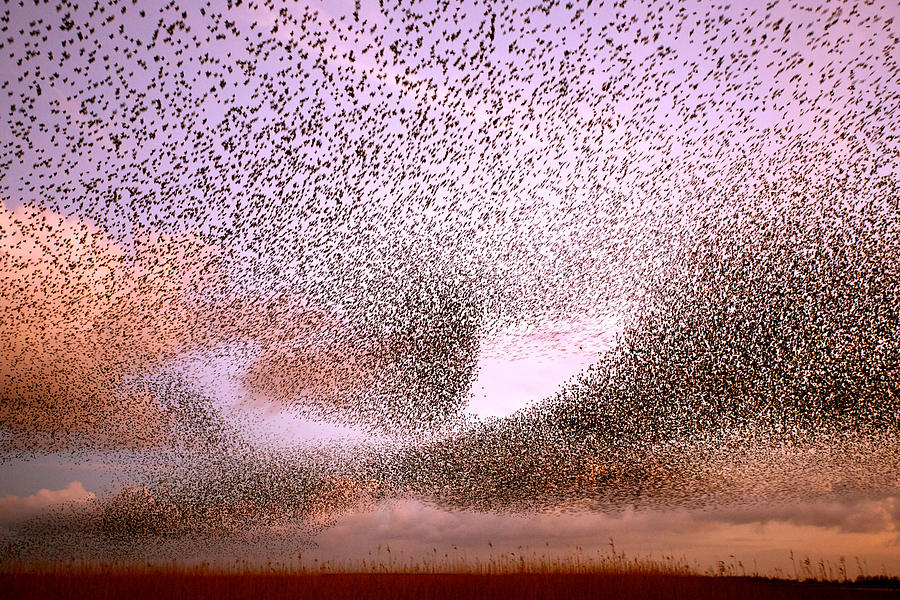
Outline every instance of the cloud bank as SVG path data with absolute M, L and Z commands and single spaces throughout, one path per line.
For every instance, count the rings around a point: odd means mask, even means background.
M 60 490 L 54 490 L 42 489 L 33 494 L 27 496 L 9 495 L 0 498 L 0 526 L 9 526 L 33 518 L 38 518 L 57 506 L 69 503 L 84 503 L 97 497 L 92 493 L 86 490 L 80 481 L 72 481 L 68 486 Z

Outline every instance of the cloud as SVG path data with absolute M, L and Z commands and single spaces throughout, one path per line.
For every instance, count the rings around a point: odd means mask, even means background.
M 42 489 L 33 494 L 26 496 L 10 495 L 0 498 L 0 525 L 8 525 L 24 521 L 30 518 L 38 516 L 54 506 L 69 503 L 82 503 L 95 498 L 94 494 L 86 490 L 80 481 L 72 481 L 68 486 L 60 490 L 54 490 Z
M 527 555 L 588 559 L 609 553 L 611 540 L 618 550 L 625 550 L 630 557 L 676 555 L 707 568 L 730 556 L 764 570 L 788 566 L 790 553 L 835 561 L 841 556 L 869 556 L 900 567 L 900 546 L 890 544 L 900 530 L 896 497 L 841 504 L 823 503 L 799 504 L 755 511 L 647 510 L 626 509 L 616 512 L 505 513 L 446 510 L 411 499 L 381 503 L 373 510 L 349 514 L 315 538 L 318 548 L 308 555 L 335 561 L 360 561 L 378 553 L 378 548 L 390 547 L 394 559 L 422 560 L 436 550 L 454 560 L 482 560 L 512 552 Z
M 746 508 L 713 510 L 703 513 L 700 518 L 712 521 L 737 524 L 780 522 L 803 526 L 810 526 L 822 528 L 831 528 L 844 533 L 867 533 L 900 532 L 900 498 L 893 496 L 877 499 L 865 498 L 805 503 L 769 504 Z
M 379 504 L 374 511 L 354 513 L 338 521 L 334 528 L 323 533 L 316 541 L 324 546 L 364 547 L 370 542 L 402 544 L 417 548 L 433 544 L 478 548 L 488 547 L 488 542 L 497 547 L 541 544 L 556 548 L 573 548 L 577 545 L 604 546 L 612 538 L 647 544 L 657 539 L 691 536 L 731 526 L 781 524 L 828 529 L 841 534 L 880 534 L 900 531 L 897 506 L 900 502 L 895 496 L 878 500 L 863 500 L 846 503 L 813 503 L 766 507 L 756 510 L 638 510 L 627 508 L 617 512 L 599 512 L 576 510 L 564 512 L 512 513 L 447 510 L 414 500 L 403 500 Z
M 0 425 L 11 434 L 8 444 L 49 449 L 70 444 L 78 437 L 117 446 L 149 443 L 165 428 L 166 417 L 148 391 L 133 391 L 122 385 L 127 376 L 139 374 L 180 352 L 190 341 L 192 309 L 181 299 L 186 286 L 196 282 L 191 277 L 202 265 L 207 248 L 189 236 L 135 235 L 128 249 L 103 231 L 77 219 L 22 205 L 13 211 L 0 205 L 0 414 Z

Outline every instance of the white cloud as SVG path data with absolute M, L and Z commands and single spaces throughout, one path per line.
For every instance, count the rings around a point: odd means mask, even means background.
M 0 498 L 0 525 L 9 525 L 39 515 L 52 507 L 71 502 L 84 502 L 94 498 L 94 494 L 86 490 L 80 481 L 72 481 L 66 488 L 59 490 L 42 489 L 33 494 L 26 496 L 10 495 Z

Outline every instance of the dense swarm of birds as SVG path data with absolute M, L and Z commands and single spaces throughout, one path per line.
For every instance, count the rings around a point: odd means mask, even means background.
M 185 3 L 142 0 L 21 0 L 0 6 L 0 456 L 5 462 L 60 452 L 85 461 L 113 454 L 125 463 L 119 492 L 43 516 L 11 532 L 7 551 L 20 555 L 141 554 L 186 539 L 182 552 L 257 536 L 297 545 L 296 528 L 312 534 L 359 505 L 410 495 L 449 508 L 505 511 L 689 507 L 896 493 L 900 475 L 900 266 L 900 10 L 891 2 L 768 2 L 742 6 L 672 2 L 515 0 L 331 2 L 273 0 Z M 621 321 L 614 345 L 554 395 L 504 418 L 478 419 L 466 411 L 488 341 L 510 328 Z M 280 443 L 250 435 L 259 424 L 238 416 L 199 382 L 224 370 L 248 404 L 353 428 L 362 433 L 354 443 Z

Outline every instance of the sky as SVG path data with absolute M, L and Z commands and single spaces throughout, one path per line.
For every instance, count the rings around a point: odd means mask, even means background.
M 771 572 L 795 570 L 791 552 L 837 563 L 842 555 L 900 575 L 900 464 L 897 456 L 900 307 L 898 8 L 891 2 L 338 2 L 164 2 L 126 1 L 13 3 L 0 9 L 0 533 L 20 557 L 178 556 L 184 558 L 259 556 L 260 542 L 275 556 L 351 560 L 387 544 L 414 557 L 454 548 L 470 555 L 522 548 L 577 554 L 616 546 L 631 553 L 682 556 L 706 568 L 730 557 Z

